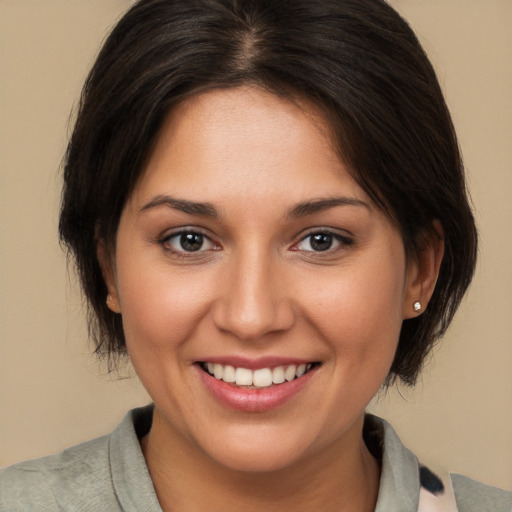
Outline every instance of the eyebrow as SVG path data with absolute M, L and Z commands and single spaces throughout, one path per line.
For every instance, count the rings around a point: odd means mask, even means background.
M 176 198 L 166 195 L 158 195 L 143 206 L 140 210 L 142 212 L 162 206 L 178 210 L 187 214 L 196 215 L 212 218 L 219 218 L 220 216 L 218 212 L 211 203 L 199 202 L 195 202 Z
M 142 212 L 162 206 L 178 210 L 191 215 L 198 215 L 211 218 L 220 218 L 220 215 L 215 207 L 211 203 L 205 202 L 196 202 L 182 199 L 174 198 L 168 195 L 158 195 L 143 206 L 140 210 Z M 363 207 L 370 210 L 370 206 L 365 202 L 356 198 L 341 196 L 306 201 L 298 204 L 291 209 L 286 216 L 289 218 L 298 218 L 306 216 L 338 206 L 354 206 Z
M 312 200 L 300 203 L 291 209 L 287 216 L 290 218 L 297 218 L 306 216 L 338 206 L 352 206 L 363 207 L 371 211 L 369 204 L 361 200 L 355 198 L 342 196 L 336 196 L 334 197 L 325 198 L 314 200 Z

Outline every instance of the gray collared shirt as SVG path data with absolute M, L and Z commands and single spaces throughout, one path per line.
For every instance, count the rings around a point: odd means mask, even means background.
M 152 406 L 131 410 L 111 434 L 77 445 L 57 454 L 16 464 L 0 471 L 0 512 L 52 512 L 56 511 L 83 512 L 162 512 L 141 449 L 139 439 L 150 429 L 152 414 Z M 375 512 L 417 512 L 420 486 L 417 459 L 400 441 L 392 427 L 383 420 L 373 417 L 383 432 L 382 448 L 382 471 L 378 499 Z M 512 512 L 512 493 L 484 485 L 459 475 L 451 475 L 459 512 Z

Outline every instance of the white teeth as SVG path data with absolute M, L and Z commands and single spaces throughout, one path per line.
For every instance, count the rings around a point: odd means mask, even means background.
M 237 368 L 235 372 L 235 379 L 236 383 L 238 386 L 245 385 L 249 385 L 249 386 L 253 384 L 253 373 L 251 370 L 243 368 Z
M 275 367 L 272 372 L 272 382 L 275 384 L 279 384 L 284 382 L 285 380 L 285 375 L 284 368 L 281 366 L 277 367 Z
M 296 371 L 296 375 L 298 378 L 305 374 L 306 369 L 306 365 L 304 364 L 302 364 L 298 366 Z
M 236 383 L 237 386 L 253 386 L 257 388 L 269 387 L 273 384 L 281 384 L 287 381 L 291 381 L 302 376 L 314 366 L 311 363 L 298 365 L 278 366 L 273 368 L 263 368 L 252 371 L 246 368 L 236 368 L 230 365 L 224 365 L 217 363 L 206 363 L 204 366 L 207 371 L 217 379 L 229 383 Z
M 284 372 L 285 379 L 288 381 L 290 381 L 294 379 L 295 378 L 296 370 L 296 366 L 294 365 L 289 365 Z
M 215 378 L 220 380 L 221 379 L 223 378 L 223 374 L 224 370 L 223 366 L 219 364 L 214 364 L 213 371 Z
M 262 369 L 254 370 L 252 380 L 254 386 L 259 387 L 267 387 L 271 385 L 273 381 L 272 376 L 272 371 L 268 368 L 264 368 Z
M 227 365 L 224 368 L 222 380 L 226 381 L 224 382 L 232 383 L 236 381 L 235 373 L 235 369 L 233 366 Z

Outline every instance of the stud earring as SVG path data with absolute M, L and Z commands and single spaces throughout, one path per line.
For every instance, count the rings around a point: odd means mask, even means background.
M 415 312 L 419 312 L 420 311 L 422 307 L 420 302 L 418 301 L 417 301 L 413 304 L 413 308 Z

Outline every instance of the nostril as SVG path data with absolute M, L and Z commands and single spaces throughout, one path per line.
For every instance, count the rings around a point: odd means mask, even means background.
M 219 330 L 231 333 L 242 340 L 255 341 L 262 339 L 269 334 L 289 329 L 294 321 L 292 312 L 285 312 L 282 307 L 277 307 L 270 302 L 264 305 L 247 304 L 247 300 L 245 305 L 240 303 L 236 304 L 224 304 L 218 307 L 214 314 L 214 323 Z
M 213 311 L 213 319 L 217 328 L 223 331 L 230 332 L 242 340 L 256 341 L 271 333 L 289 330 L 295 322 L 295 314 L 291 304 L 287 300 L 272 297 L 270 292 L 265 294 L 261 293 L 243 293 L 230 294 L 228 289 L 224 300 L 218 302 Z

